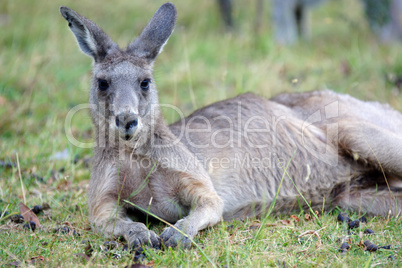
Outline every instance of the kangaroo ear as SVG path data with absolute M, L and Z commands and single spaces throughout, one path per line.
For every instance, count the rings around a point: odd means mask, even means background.
M 61 5 L 60 10 L 63 17 L 68 21 L 68 25 L 75 36 L 80 47 L 83 52 L 88 55 L 94 58 L 95 62 L 99 62 L 103 60 L 112 50 L 118 49 L 118 46 L 108 37 L 106 33 L 93 22 L 80 15 L 72 9 L 62 6 Z
M 173 31 L 175 24 L 177 15 L 175 6 L 171 3 L 164 3 L 155 13 L 151 20 L 144 29 L 140 35 L 127 47 L 127 51 L 133 54 L 133 55 L 147 59 L 151 64 L 158 54 L 162 51 L 163 47 L 166 43 L 170 36 Z

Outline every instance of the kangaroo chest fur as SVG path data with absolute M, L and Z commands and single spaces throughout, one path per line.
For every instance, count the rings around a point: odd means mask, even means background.
M 121 167 L 121 171 L 118 177 L 119 183 L 117 189 L 120 189 L 120 196 L 124 206 L 130 209 L 131 205 L 123 202 L 123 200 L 128 200 L 138 206 L 170 222 L 175 222 L 181 218 L 188 214 L 191 204 L 188 204 L 181 199 L 180 186 L 177 182 L 181 175 L 174 171 L 166 168 L 147 157 L 142 156 L 138 156 L 128 161 L 119 161 Z M 133 156 L 127 154 L 128 157 Z M 143 213 L 139 211 L 137 213 Z

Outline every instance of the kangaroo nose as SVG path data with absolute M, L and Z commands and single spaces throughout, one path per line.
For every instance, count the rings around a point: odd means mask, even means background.
M 132 128 L 134 128 L 138 125 L 138 121 L 139 120 L 135 119 L 134 120 L 127 122 L 125 126 L 125 129 L 128 130 Z
M 127 131 L 136 127 L 137 127 L 138 123 L 138 119 L 136 115 L 134 114 L 123 114 L 116 116 L 115 121 L 116 126 L 119 127 L 125 127 L 123 128 Z

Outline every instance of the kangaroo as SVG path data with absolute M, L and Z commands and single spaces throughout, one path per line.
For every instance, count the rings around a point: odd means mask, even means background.
M 89 218 L 94 229 L 108 236 L 123 236 L 133 248 L 144 244 L 158 248 L 162 242 L 169 247 L 180 245 L 188 248 L 197 232 L 220 221 L 265 215 L 278 191 L 274 213 L 289 213 L 298 208 L 299 191 L 314 208 L 321 208 L 324 204 L 327 209 L 335 207 L 376 215 L 397 215 L 401 213 L 402 195 L 402 114 L 386 105 L 373 102 L 363 102 L 347 95 L 326 91 L 279 95 L 269 100 L 249 92 L 205 107 L 171 125 L 166 123 L 161 113 L 158 94 L 152 72 L 154 61 L 173 31 L 176 20 L 176 7 L 168 2 L 159 8 L 140 35 L 124 49 L 119 48 L 96 24 L 66 7 L 60 8 L 82 51 L 94 59 L 92 83 L 90 94 L 91 114 L 96 131 L 97 145 L 94 149 L 93 163 L 88 193 Z M 134 222 L 128 213 L 134 208 L 126 200 L 176 226 L 165 228 L 160 237 L 140 222 Z M 138 209 L 133 211 L 139 216 L 142 212 Z

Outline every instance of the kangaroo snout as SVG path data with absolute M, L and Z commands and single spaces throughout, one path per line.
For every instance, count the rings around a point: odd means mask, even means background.
M 118 130 L 121 138 L 125 140 L 130 140 L 133 135 L 139 124 L 139 118 L 137 114 L 131 113 L 122 113 L 118 115 L 117 115 L 115 119 L 115 123 L 116 127 Z

